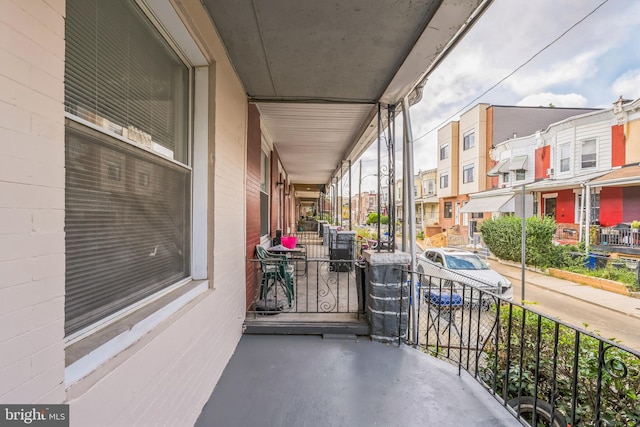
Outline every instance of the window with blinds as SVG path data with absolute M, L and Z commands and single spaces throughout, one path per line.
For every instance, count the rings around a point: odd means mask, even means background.
M 65 152 L 66 180 L 65 197 L 66 267 L 65 334 L 70 335 L 130 306 L 190 275 L 190 213 L 191 173 L 188 167 L 188 116 L 189 70 L 132 1 L 67 0 L 66 25 L 65 109 L 71 115 L 84 120 L 66 120 Z

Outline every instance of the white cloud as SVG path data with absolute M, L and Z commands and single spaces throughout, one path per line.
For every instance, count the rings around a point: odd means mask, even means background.
M 640 83 L 640 68 L 627 71 L 618 78 L 612 83 L 612 95 L 616 97 L 621 95 L 625 98 L 632 99 L 639 95 Z
M 585 107 L 589 104 L 587 100 L 584 96 L 575 93 L 563 94 L 557 94 L 549 92 L 544 92 L 540 93 L 532 94 L 525 97 L 515 104 L 518 106 L 548 106 L 552 104 L 556 107 L 571 107 L 578 108 Z

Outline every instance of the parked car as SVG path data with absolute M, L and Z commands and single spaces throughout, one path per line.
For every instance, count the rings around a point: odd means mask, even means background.
M 442 285 L 453 288 L 453 292 L 462 293 L 463 285 L 466 285 L 464 299 L 473 303 L 477 303 L 480 297 L 478 292 L 472 292 L 472 287 L 498 295 L 510 302 L 513 298 L 513 290 L 511 282 L 499 273 L 493 270 L 479 257 L 475 253 L 454 248 L 429 248 L 417 257 L 417 271 L 426 275 L 422 280 L 434 287 Z

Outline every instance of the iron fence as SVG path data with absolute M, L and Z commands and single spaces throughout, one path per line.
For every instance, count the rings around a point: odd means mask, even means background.
M 357 269 L 355 260 L 304 259 L 287 259 L 286 266 L 272 274 L 269 273 L 270 267 L 263 260 L 253 259 L 248 261 L 253 272 L 254 279 L 251 292 L 252 299 L 248 312 L 257 315 L 261 314 L 292 313 L 364 313 L 364 297 L 361 280 L 357 280 Z M 282 261 L 269 261 L 278 263 Z
M 411 276 L 418 284 L 416 313 L 418 329 L 416 342 L 410 343 L 433 355 L 450 361 L 471 374 L 517 418 L 531 425 L 574 426 L 640 426 L 639 396 L 640 390 L 640 353 L 619 343 L 536 312 L 525 306 L 508 301 L 497 294 L 485 291 L 470 283 L 465 276 L 442 278 L 411 272 Z

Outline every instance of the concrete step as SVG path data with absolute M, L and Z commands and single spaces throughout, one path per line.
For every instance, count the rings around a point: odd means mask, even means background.
M 288 335 L 322 335 L 333 336 L 338 335 L 369 336 L 369 323 L 365 320 L 335 321 L 328 321 L 320 322 L 316 321 L 292 320 L 281 321 L 275 320 L 253 319 L 247 318 L 244 323 L 243 328 L 244 334 Z

